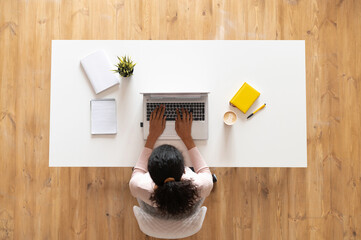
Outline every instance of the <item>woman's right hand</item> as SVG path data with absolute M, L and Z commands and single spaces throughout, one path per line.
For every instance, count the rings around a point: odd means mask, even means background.
M 191 133 L 193 118 L 193 117 L 192 113 L 189 113 L 188 110 L 184 110 L 182 107 L 182 117 L 181 117 L 178 109 L 176 109 L 177 116 L 176 118 L 175 125 L 175 129 L 178 135 L 182 140 L 188 149 L 195 147 L 195 145 L 192 138 Z

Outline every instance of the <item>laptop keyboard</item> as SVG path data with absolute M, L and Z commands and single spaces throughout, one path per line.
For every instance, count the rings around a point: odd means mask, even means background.
M 178 107 L 181 116 L 182 116 L 182 112 L 181 110 L 183 107 L 186 111 L 186 109 L 190 112 L 192 112 L 193 117 L 193 121 L 204 121 L 205 119 L 205 104 L 203 103 L 198 102 L 188 103 L 184 102 L 186 103 L 147 103 L 147 121 L 149 121 L 151 113 L 156 107 L 161 105 L 165 105 L 165 111 L 164 115 L 168 116 L 167 117 L 166 121 L 175 121 L 176 115 L 176 110 Z

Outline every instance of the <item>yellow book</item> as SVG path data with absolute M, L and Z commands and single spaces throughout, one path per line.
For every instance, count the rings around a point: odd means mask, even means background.
M 260 93 L 248 84 L 245 82 L 242 86 L 230 101 L 230 105 L 236 107 L 244 113 L 246 113 L 248 110 L 259 96 L 261 94 Z

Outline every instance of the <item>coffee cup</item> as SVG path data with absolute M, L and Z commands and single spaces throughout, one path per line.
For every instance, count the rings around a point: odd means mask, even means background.
M 226 125 L 232 125 L 236 122 L 237 118 L 237 116 L 235 112 L 231 110 L 227 111 L 224 115 L 223 120 Z

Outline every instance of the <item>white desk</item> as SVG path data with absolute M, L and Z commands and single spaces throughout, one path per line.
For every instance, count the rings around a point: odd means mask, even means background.
M 210 166 L 215 167 L 307 167 L 306 116 L 305 66 L 305 41 L 130 41 L 110 40 L 106 41 L 54 40 L 52 44 L 52 57 L 49 166 L 107 166 L 126 167 L 134 165 L 144 145 L 140 123 L 142 119 L 142 92 L 198 91 L 210 91 L 209 100 L 209 139 L 205 141 L 195 141 L 198 148 Z M 130 55 L 137 64 L 132 79 L 121 79 L 120 84 L 98 95 L 95 94 L 80 65 L 81 58 L 98 49 L 104 49 L 114 64 L 118 61 L 115 56 Z M 90 99 L 115 98 L 117 103 L 118 134 L 113 136 L 91 136 L 90 131 Z M 235 108 L 229 106 L 229 101 L 245 81 L 260 91 L 261 95 L 246 115 Z M 223 122 L 223 113 L 229 109 L 235 110 L 239 118 L 233 126 L 226 126 Z M 245 117 L 263 103 L 267 103 L 267 107 L 247 121 Z M 178 141 L 167 141 L 185 151 L 184 145 Z

